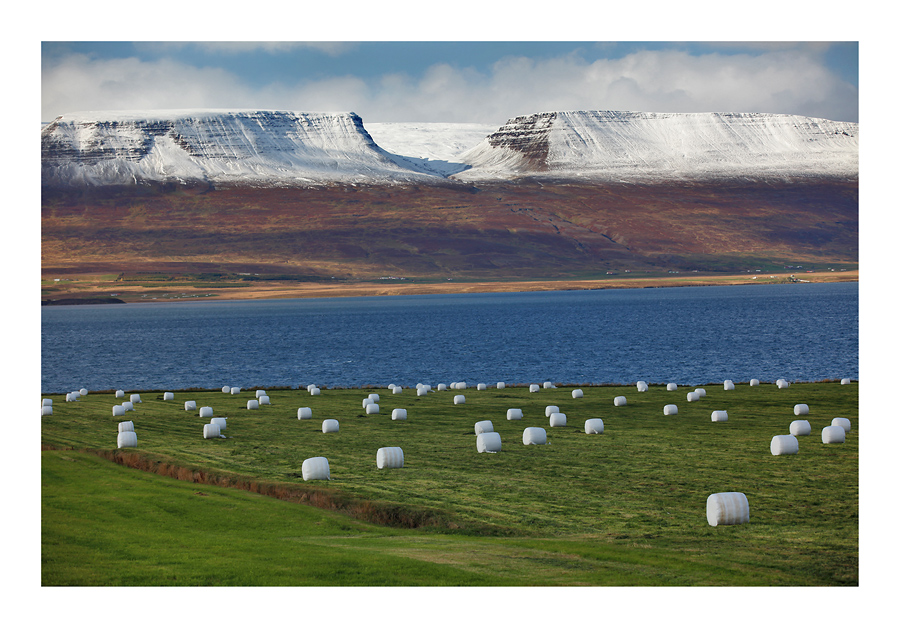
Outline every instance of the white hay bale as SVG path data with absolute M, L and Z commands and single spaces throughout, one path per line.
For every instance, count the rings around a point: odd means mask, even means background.
M 172 392 L 164 392 L 163 400 L 166 401 L 170 400 L 174 400 L 174 393 Z
M 407 420 L 407 410 L 400 408 L 396 408 L 392 410 L 391 419 L 394 420 Z
M 565 414 L 559 412 L 555 412 L 550 415 L 549 419 L 549 423 L 550 427 L 566 427 L 567 418 Z
M 549 405 L 545 407 L 545 417 L 549 418 L 550 415 L 555 412 L 559 412 L 560 408 L 558 406 L 554 405 Z
M 221 388 L 221 390 L 223 393 L 230 394 L 231 388 L 230 386 L 226 385 Z
M 669 416 L 678 414 L 678 410 L 677 405 L 673 404 L 666 404 L 663 409 L 663 414 Z
M 540 386 L 536 384 L 531 384 L 529 387 L 529 392 L 532 393 L 538 392 L 540 390 Z
M 505 389 L 506 384 L 504 383 L 506 382 L 497 382 L 496 387 L 498 390 Z
M 695 388 L 694 392 L 698 394 L 700 398 L 702 398 L 706 396 L 706 390 L 703 388 Z
M 401 447 L 384 447 L 378 449 L 376 453 L 376 465 L 378 469 L 393 468 L 402 468 L 404 465 L 404 453 Z
M 79 391 L 80 395 L 83 396 L 87 396 L 88 394 L 88 390 L 85 388 L 81 388 Z
M 555 388 L 555 387 L 552 382 L 548 381 L 545 381 L 543 384 L 543 388 L 546 389 L 550 389 Z
M 255 390 L 255 395 L 257 399 L 261 398 L 262 396 L 266 396 L 267 394 L 265 390 Z
M 604 425 L 602 419 L 598 418 L 593 418 L 585 421 L 584 430 L 586 434 L 602 434 L 604 431 Z
M 318 480 L 330 480 L 330 470 L 327 458 L 323 457 L 313 457 L 303 461 L 301 470 L 303 481 Z
M 749 504 L 745 494 L 738 492 L 727 492 L 708 495 L 707 504 L 707 520 L 710 526 L 727 525 L 735 525 L 749 523 Z
M 711 414 L 711 422 L 728 422 L 728 416 L 727 411 L 722 411 L 713 411 Z
M 137 447 L 137 437 L 135 431 L 127 431 L 125 432 L 120 432 L 117 436 L 117 448 Z
M 499 433 L 493 432 L 484 432 L 476 436 L 476 448 L 478 453 L 496 453 L 501 451 L 501 447 L 502 445 Z
M 809 408 L 807 404 L 795 404 L 793 411 L 796 416 L 805 415 L 809 413 Z
M 686 398 L 688 402 L 698 401 L 700 399 L 700 395 L 696 391 L 692 391 L 687 393 Z
M 271 405 L 270 399 L 268 395 L 263 395 L 258 398 L 259 405 Z
M 754 378 L 755 379 L 751 379 L 749 385 L 754 387 L 760 385 L 760 381 L 759 380 Z
M 221 434 L 220 426 L 215 423 L 210 423 L 203 426 L 203 438 L 208 439 L 219 438 Z
M 208 406 L 204 406 L 199 409 L 199 414 L 200 418 L 211 418 L 213 415 L 213 408 Z
M 850 378 L 842 378 L 841 381 L 841 385 L 849 385 L 851 382 Z
M 312 412 L 311 408 L 307 407 L 300 407 L 297 412 L 297 416 L 298 420 L 308 419 L 312 419 Z
M 115 397 L 118 398 L 124 398 L 125 392 L 124 394 L 124 390 L 116 390 L 115 393 Z
M 461 382 L 457 382 L 456 385 L 456 389 L 459 390 L 466 390 L 467 388 L 467 383 L 463 381 Z
M 125 409 L 126 413 L 128 411 L 133 411 L 134 409 L 134 405 L 132 402 L 128 401 L 124 401 L 121 405 Z
M 368 415 L 379 414 L 380 412 L 380 408 L 378 404 L 372 402 L 367 405 L 364 412 Z
M 784 389 L 789 388 L 790 384 L 787 380 L 779 378 L 776 382 L 777 387 L 780 389 Z
M 114 405 L 112 408 L 112 416 L 124 416 L 126 411 L 123 405 Z
M 614 406 L 620 407 L 625 406 L 627 405 L 627 401 L 625 396 L 618 396 L 614 398 Z
M 41 408 L 41 416 L 50 416 L 54 413 L 53 412 L 52 406 L 48 405 L 42 405 Z
M 314 387 L 309 391 L 310 395 L 317 396 L 321 395 L 321 391 L 319 387 Z
M 322 422 L 322 433 L 335 433 L 339 431 L 339 422 L 334 419 L 327 419 Z
M 78 395 L 74 393 L 71 392 L 66 394 L 66 402 L 70 402 L 77 401 L 78 397 Z
M 429 391 L 425 388 L 421 388 L 417 389 L 417 396 L 427 396 L 428 392 Z
M 649 388 L 647 382 L 645 381 L 638 381 L 636 385 L 638 392 L 647 392 Z
M 226 430 L 227 426 L 227 417 L 212 417 L 210 420 L 210 424 L 214 424 L 219 426 L 220 435 L 222 431 Z
M 362 408 L 364 409 L 369 405 L 375 402 L 368 398 L 368 397 L 363 399 L 362 404 Z
M 259 400 L 255 399 L 252 399 L 247 401 L 246 408 L 249 410 L 255 409 L 259 409 Z
M 197 401 L 191 400 L 184 402 L 184 407 L 185 411 L 193 411 L 197 409 L 196 402 Z
M 239 387 L 231 387 L 230 392 L 230 394 L 235 395 L 240 393 L 241 392 L 241 388 Z
M 133 421 L 122 421 L 118 423 L 118 433 L 127 432 L 134 432 L 134 426 Z
M 314 388 L 318 387 L 314 384 L 308 384 L 306 388 L 308 392 L 311 392 Z
M 51 398 L 44 398 L 46 399 L 42 399 L 42 406 L 52 406 L 53 403 Z
M 667 384 L 667 391 L 673 391 L 677 390 L 677 384 L 673 382 L 671 382 Z
M 476 435 L 484 433 L 493 432 L 494 428 L 491 420 L 484 420 L 475 423 L 474 427 L 474 431 Z
M 580 389 L 574 389 L 571 394 L 573 399 L 583 398 L 583 391 Z
M 724 390 L 728 391 L 730 390 L 734 390 L 735 388 L 734 384 L 732 380 L 724 380 Z
M 845 433 L 849 433 L 851 430 L 851 423 L 849 419 L 841 417 L 834 417 L 831 423 L 832 426 L 839 426 L 844 429 Z
M 438 384 L 437 389 L 439 391 L 446 391 L 447 389 L 447 385 L 443 383 L 439 383 L 441 384 Z
M 380 402 L 380 395 L 376 393 L 371 393 L 368 395 L 368 399 L 376 403 Z
M 794 436 L 805 436 L 811 434 L 811 426 L 808 420 L 795 420 L 790 423 L 789 430 L 790 434 Z
M 141 401 L 140 394 L 131 394 L 130 397 L 130 402 L 133 404 L 137 403 L 141 403 Z
M 464 404 L 466 400 L 464 395 L 455 395 L 453 401 L 454 405 Z
M 402 387 L 398 386 L 395 386 L 392 392 L 394 394 L 401 394 L 403 390 Z
M 778 435 L 773 437 L 770 446 L 771 455 L 784 455 L 797 454 L 799 450 L 799 443 L 797 439 L 794 435 Z
M 482 391 L 487 389 L 487 387 L 485 383 L 478 383 L 476 387 L 476 388 L 478 391 Z
M 544 428 L 536 427 L 528 427 L 523 432 L 523 445 L 544 445 L 547 441 L 546 431 Z
M 523 417 L 523 410 L 516 408 L 512 408 L 507 410 L 507 420 L 521 420 Z
M 845 442 L 846 434 L 845 430 L 841 426 L 831 425 L 822 429 L 822 440 L 823 444 L 839 444 Z

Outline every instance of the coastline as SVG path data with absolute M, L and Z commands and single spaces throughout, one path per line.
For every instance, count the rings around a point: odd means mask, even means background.
M 809 283 L 844 282 L 859 282 L 859 270 L 842 271 L 820 271 L 801 273 L 779 273 L 754 276 L 743 274 L 717 275 L 681 274 L 668 277 L 650 277 L 628 278 L 619 276 L 607 279 L 574 279 L 510 281 L 454 281 L 426 283 L 395 281 L 380 283 L 375 281 L 345 282 L 338 283 L 274 281 L 249 285 L 225 284 L 200 291 L 164 290 L 142 286 L 125 287 L 111 282 L 89 282 L 53 297 L 42 297 L 42 305 L 96 303 L 101 299 L 113 296 L 121 303 L 150 302 L 198 301 L 352 297 L 517 292 L 655 288 L 701 286 L 742 285 L 758 285 L 799 282 Z

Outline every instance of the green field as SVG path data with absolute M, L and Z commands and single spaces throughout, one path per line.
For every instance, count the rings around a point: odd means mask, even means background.
M 303 390 L 268 390 L 272 405 L 246 409 L 255 392 L 175 391 L 175 401 L 164 401 L 162 392 L 141 391 L 142 402 L 123 417 L 112 417 L 113 393 L 93 392 L 73 403 L 53 394 L 54 415 L 42 417 L 42 585 L 573 586 L 808 586 L 859 585 L 859 524 L 858 384 L 796 383 L 784 390 L 771 383 L 725 391 L 721 383 L 706 385 L 707 397 L 687 403 L 685 386 L 671 392 L 658 385 L 640 394 L 635 387 L 583 387 L 584 399 L 573 399 L 570 386 L 530 393 L 526 387 L 450 390 L 418 396 L 413 388 L 394 395 L 386 388 L 324 390 L 315 397 Z M 706 521 L 706 499 L 712 492 L 745 492 L 751 507 L 749 524 L 712 527 Z M 768 443 L 798 417 L 810 420 L 812 434 L 801 437 L 798 455 L 771 456 Z M 186 399 L 214 409 L 214 415 L 228 417 L 224 439 L 203 440 L 199 412 L 183 410 Z M 499 454 L 477 453 L 474 423 L 490 419 L 503 444 Z M 821 430 L 837 416 L 849 418 L 853 426 L 844 444 L 822 445 Z M 326 456 L 332 479 L 304 482 L 300 471 L 305 458 Z M 402 469 L 377 469 L 376 452 L 379 447 L 402 447 L 406 461 Z M 115 450 L 118 421 L 133 420 L 139 447 Z M 522 431 L 529 426 L 546 428 L 547 445 L 522 445 Z M 567 426 L 550 428 L 545 406 L 556 405 L 567 417 Z M 380 414 L 365 415 L 361 402 L 371 391 L 379 394 Z M 584 434 L 584 420 L 597 417 L 604 420 L 604 434 Z M 323 419 L 339 420 L 338 433 L 322 433 Z M 522 408 L 524 420 L 506 421 L 507 408 Z M 711 422 L 713 410 L 727 410 L 728 422 Z M 809 416 L 793 416 L 796 403 L 809 404 Z M 311 407 L 313 419 L 297 420 L 298 407 Z M 407 420 L 390 420 L 393 408 L 407 409 Z M 678 416 L 663 416 L 662 407 L 677 403 Z M 619 394 L 627 397 L 627 406 L 612 405 Z M 465 395 L 465 405 L 452 404 L 457 394 Z

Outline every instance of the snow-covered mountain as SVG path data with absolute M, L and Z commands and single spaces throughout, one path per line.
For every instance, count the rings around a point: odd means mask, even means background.
M 365 126 L 357 114 L 245 110 L 91 112 L 63 115 L 42 129 L 42 181 L 52 185 L 107 185 L 147 181 L 202 182 L 264 186 L 302 186 L 333 182 L 392 183 L 508 180 L 523 177 L 545 177 L 599 181 L 660 181 L 735 178 L 856 177 L 858 173 L 858 124 L 788 115 L 739 113 L 672 114 L 599 111 L 549 112 L 513 118 L 499 128 L 477 124 L 376 123 Z

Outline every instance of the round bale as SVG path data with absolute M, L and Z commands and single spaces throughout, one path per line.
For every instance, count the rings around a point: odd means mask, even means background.
M 163 400 L 166 401 L 170 400 L 174 400 L 174 393 L 172 392 L 164 392 Z
M 365 413 L 368 415 L 379 414 L 380 412 L 380 408 L 378 404 L 373 402 L 368 404 L 365 409 Z
M 507 410 L 507 420 L 521 420 L 523 417 L 523 413 L 521 409 L 516 408 L 512 408 Z
M 479 453 L 495 453 L 501 451 L 501 438 L 498 432 L 485 432 L 484 433 L 478 434 L 476 440 L 476 448 Z
M 322 422 L 322 433 L 335 433 L 339 431 L 339 422 L 334 419 L 327 419 Z
M 41 415 L 44 416 L 50 416 L 54 413 L 53 412 L 52 406 L 48 405 L 42 405 L 41 408 Z
M 549 420 L 550 427 L 565 427 L 567 422 L 567 418 L 565 414 L 559 412 L 555 412 L 550 415 Z
M 713 411 L 711 414 L 711 422 L 728 422 L 728 416 L 727 411 L 722 411 Z
M 811 434 L 811 426 L 808 420 L 795 420 L 790 423 L 789 430 L 790 434 L 794 436 L 805 436 Z
M 754 378 L 755 379 L 751 379 L 749 385 L 752 386 L 758 386 L 760 385 L 760 381 L 759 380 Z
M 117 448 L 137 447 L 137 440 L 136 433 L 132 431 L 127 432 L 120 432 L 117 437 Z
M 124 394 L 124 390 L 116 390 L 115 395 L 116 398 L 124 398 L 125 392 Z
M 571 394 L 573 399 L 583 398 L 583 390 L 581 389 L 574 389 Z
M 247 401 L 246 407 L 248 410 L 255 409 L 259 409 L 259 400 L 255 399 L 251 399 Z
M 724 390 L 728 391 L 730 390 L 734 390 L 735 388 L 734 384 L 732 380 L 724 380 Z
M 197 401 L 191 400 L 184 402 L 184 407 L 185 411 L 193 411 L 197 409 L 196 402 Z
M 677 390 L 677 384 L 673 382 L 671 382 L 667 384 L 667 391 L 673 391 Z
M 544 445 L 547 441 L 546 431 L 544 428 L 536 427 L 528 427 L 523 432 L 523 445 Z
M 454 405 L 464 404 L 466 400 L 464 395 L 455 395 L 453 401 Z
M 844 429 L 845 433 L 849 433 L 851 430 L 851 423 L 849 419 L 841 417 L 834 417 L 831 423 L 832 426 L 839 426 Z
M 849 385 L 851 382 L 850 378 L 842 378 L 841 381 L 841 385 Z
M 649 388 L 647 382 L 645 381 L 638 381 L 636 385 L 638 392 L 647 392 Z
M 809 412 L 809 408 L 807 404 L 795 404 L 793 410 L 794 414 L 798 416 L 803 415 L 807 415 Z
M 400 408 L 396 408 L 392 410 L 391 419 L 394 420 L 407 420 L 407 410 Z
M 625 406 L 627 405 L 627 401 L 625 396 L 618 396 L 614 398 L 614 406 L 620 407 Z
M 532 393 L 538 392 L 540 390 L 540 386 L 536 384 L 531 384 L 529 387 L 529 392 Z
M 688 402 L 698 401 L 700 399 L 700 395 L 696 391 L 692 391 L 687 393 L 686 398 Z
M 476 435 L 484 433 L 494 432 L 492 421 L 488 420 L 478 421 L 474 426 L 474 430 Z
M 554 405 L 549 405 L 545 407 L 545 416 L 549 418 L 551 414 L 555 413 L 560 411 L 559 407 Z
M 221 434 L 220 433 L 220 426 L 215 423 L 210 423 L 203 426 L 203 438 L 208 439 L 219 438 Z
M 663 415 L 678 415 L 678 410 L 677 405 L 673 404 L 666 404 L 663 409 Z
M 118 423 L 118 433 L 129 432 L 134 432 L 134 426 L 133 421 L 123 421 Z
M 585 434 L 602 434 L 604 430 L 604 425 L 602 419 L 598 418 L 593 418 L 585 421 L 584 428 Z
M 330 470 L 327 458 L 323 457 L 312 457 L 303 461 L 301 469 L 303 481 L 318 480 L 330 480 Z
M 496 387 L 498 390 L 503 389 L 505 389 L 506 384 L 504 383 L 506 382 L 497 382 Z
M 137 403 L 141 403 L 141 401 L 140 394 L 131 394 L 130 396 L 130 400 L 132 404 Z
M 797 454 L 799 450 L 799 444 L 797 438 L 793 435 L 777 435 L 772 438 L 770 445 L 770 450 L 772 455 L 784 455 Z
M 210 420 L 210 424 L 218 425 L 220 433 L 227 428 L 227 417 L 212 417 Z
M 312 412 L 311 408 L 307 407 L 300 407 L 297 412 L 297 416 L 298 420 L 308 419 L 312 419 Z
M 199 414 L 200 418 L 211 418 L 213 415 L 213 408 L 208 406 L 204 406 L 199 409 Z
M 125 410 L 126 411 L 133 411 L 134 409 L 134 405 L 132 402 L 128 401 L 123 401 L 122 406 Z
M 124 406 L 122 405 L 114 405 L 112 408 L 112 416 L 124 416 L 124 415 L 126 411 Z
M 391 468 L 402 468 L 404 465 L 404 454 L 402 448 L 398 447 L 384 447 L 378 449 L 376 453 L 376 465 L 378 469 Z
M 266 395 L 262 395 L 258 397 L 258 401 L 260 405 L 271 405 L 270 398 Z
M 822 440 L 823 444 L 839 444 L 845 442 L 846 433 L 842 427 L 837 425 L 830 425 L 822 429 Z
M 749 522 L 749 504 L 745 494 L 738 492 L 725 492 L 708 495 L 707 504 L 707 520 L 710 526 L 743 524 Z

